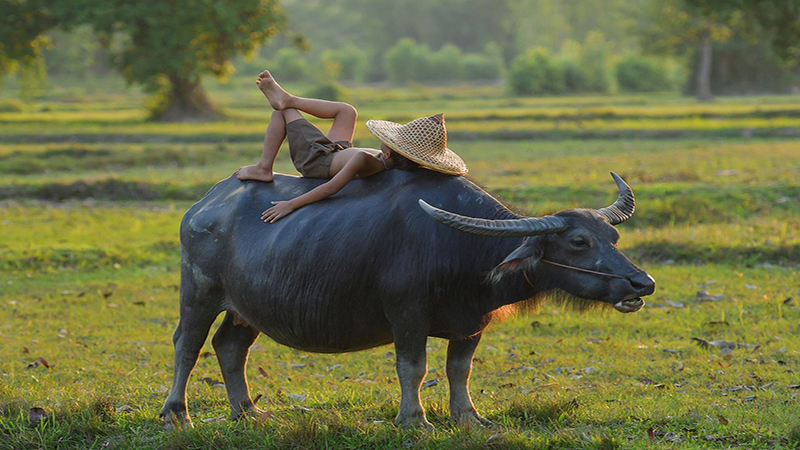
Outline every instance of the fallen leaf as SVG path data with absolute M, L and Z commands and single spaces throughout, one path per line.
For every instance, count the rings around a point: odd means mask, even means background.
M 262 394 L 258 394 L 253 401 L 253 404 L 256 405 L 260 399 L 261 399 L 263 395 Z
M 783 302 L 783 304 L 788 304 L 792 302 L 793 298 L 794 297 L 790 297 L 786 298 Z
M 271 417 L 275 415 L 275 411 L 274 411 L 270 409 L 269 411 L 265 411 L 256 419 L 256 423 L 260 425 L 265 422 Z
M 788 388 L 791 389 L 800 389 L 800 384 L 795 384 L 791 385 L 788 385 Z
M 756 394 L 751 396 L 743 397 L 742 400 L 744 402 L 751 402 L 756 400 L 757 398 Z
M 439 381 L 436 379 L 432 379 L 434 380 L 430 380 L 423 382 L 422 386 L 428 388 L 426 387 L 431 387 L 435 386 L 439 384 Z
M 725 426 L 728 426 L 729 422 L 725 417 L 720 414 L 718 414 L 717 417 L 720 423 Z
M 117 407 L 115 411 L 118 413 L 126 413 L 131 412 L 135 409 L 129 405 L 126 404 L 118 407 Z
M 259 373 L 262 377 L 267 378 L 268 378 L 268 374 L 267 373 L 263 368 L 259 367 L 258 370 Z
M 680 302 L 675 302 L 668 300 L 665 303 L 674 308 L 682 308 L 686 305 L 684 303 Z
M 682 353 L 678 350 L 670 349 L 664 349 L 662 350 L 664 353 L 673 354 L 678 354 Z
M 23 353 L 25 354 L 29 354 L 30 352 L 28 348 L 24 346 L 23 347 Z
M 287 394 L 287 397 L 298 401 L 303 401 L 307 398 L 307 394 L 303 394 L 289 393 L 291 394 Z
M 206 351 L 207 352 L 203 352 L 200 356 L 202 358 L 206 358 L 214 356 L 214 353 L 213 353 Z
M 201 419 L 201 422 L 205 423 L 216 422 L 221 422 L 226 420 L 227 419 L 223 416 L 221 416 L 217 417 L 207 418 Z
M 51 369 L 52 367 L 47 361 L 45 358 L 41 357 L 39 357 L 38 360 L 39 363 L 48 369 Z
M 650 440 L 653 441 L 655 440 L 655 433 L 652 427 L 651 427 L 647 429 L 647 434 Z

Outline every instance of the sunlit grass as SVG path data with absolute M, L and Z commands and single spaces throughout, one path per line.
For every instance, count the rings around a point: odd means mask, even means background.
M 797 366 L 800 362 L 798 269 L 800 249 L 800 145 L 796 139 L 714 139 L 718 130 L 800 128 L 796 96 L 721 98 L 708 106 L 674 94 L 511 98 L 502 86 L 349 88 L 350 99 L 361 109 L 361 118 L 407 119 L 444 111 L 454 138 L 448 143 L 470 166 L 469 176 L 523 214 L 543 214 L 571 207 L 602 207 L 616 197 L 609 170 L 628 179 L 637 194 L 637 215 L 620 227 L 620 249 L 656 278 L 658 290 L 637 314 L 583 313 L 546 303 L 537 314 L 520 314 L 490 326 L 476 355 L 471 389 L 477 408 L 497 425 L 487 429 L 462 429 L 448 422 L 444 340 L 429 339 L 429 379 L 440 382 L 421 391 L 435 432 L 401 431 L 390 425 L 400 400 L 391 346 L 345 355 L 308 354 L 283 347 L 262 336 L 252 352 L 248 373 L 253 395 L 263 394 L 258 406 L 276 413 L 265 423 L 221 421 L 229 413 L 224 389 L 212 386 L 221 376 L 209 342 L 189 386 L 189 407 L 198 427 L 192 430 L 163 433 L 156 416 L 170 386 L 173 355 L 171 337 L 178 318 L 179 251 L 178 228 L 183 211 L 215 182 L 258 158 L 269 109 L 249 78 L 226 86 L 209 85 L 214 99 L 232 114 L 228 121 L 197 124 L 162 124 L 147 122 L 141 94 L 113 84 L 92 92 L 60 84 L 19 113 L 0 113 L 0 281 L 0 303 L 6 311 L 0 323 L 0 448 L 243 448 L 266 447 L 293 448 L 641 448 L 649 446 L 697 447 L 796 448 L 800 440 Z M 558 139 L 474 140 L 472 134 L 535 131 L 574 133 L 615 130 L 702 130 L 704 139 Z M 699 346 L 695 338 L 750 344 L 728 354 Z M 277 161 L 277 171 L 295 174 L 285 147 Z M 28 419 L 30 407 L 43 407 L 50 417 L 37 424 Z M 361 122 L 356 139 L 358 145 L 377 146 Z M 697 290 L 724 296 L 717 302 L 699 301 Z M 311 86 L 288 86 L 300 94 Z M 41 356 L 52 368 L 34 365 Z M 306 394 L 304 401 L 286 394 Z

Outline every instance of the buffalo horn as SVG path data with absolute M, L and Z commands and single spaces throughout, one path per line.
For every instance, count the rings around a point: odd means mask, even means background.
M 614 179 L 619 189 L 619 195 L 616 201 L 612 205 L 597 210 L 597 212 L 607 218 L 611 225 L 616 225 L 625 221 L 633 215 L 635 210 L 635 200 L 633 192 L 629 185 L 620 177 L 615 173 L 611 171 L 611 175 Z
M 422 209 L 432 217 L 440 222 L 464 232 L 488 236 L 529 236 L 561 232 L 567 228 L 567 223 L 563 218 L 552 216 L 547 216 L 536 218 L 526 218 L 497 220 L 472 218 L 445 211 L 432 206 L 420 199 L 419 203 Z

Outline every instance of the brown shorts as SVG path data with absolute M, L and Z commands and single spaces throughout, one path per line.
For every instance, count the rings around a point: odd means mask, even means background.
M 304 177 L 317 178 L 330 178 L 329 171 L 335 152 L 352 146 L 352 142 L 346 141 L 332 142 L 316 127 L 304 118 L 291 121 L 286 125 L 287 139 L 289 144 L 290 156 L 295 167 Z

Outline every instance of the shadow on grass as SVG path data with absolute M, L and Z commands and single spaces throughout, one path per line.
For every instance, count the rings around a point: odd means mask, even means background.
M 546 400 L 538 399 L 534 401 L 517 401 L 513 403 L 505 409 L 496 413 L 490 417 L 490 420 L 510 425 L 513 424 L 520 427 L 537 427 L 546 426 L 548 427 L 571 420 L 572 415 L 580 406 L 579 402 L 575 399 L 550 399 Z
M 175 167 L 198 166 L 218 164 L 220 160 L 252 157 L 252 150 L 244 147 L 232 147 L 221 144 L 199 148 L 169 147 L 154 145 L 140 148 L 125 146 L 115 146 L 92 148 L 77 143 L 63 148 L 53 148 L 38 152 L 26 151 L 18 151 L 0 156 L 0 174 L 9 174 L 24 175 L 63 172 L 75 172 L 85 170 L 103 170 L 110 171 L 141 167 L 164 166 Z
M 57 202 L 72 200 L 92 199 L 114 201 L 198 200 L 209 190 L 213 183 L 202 183 L 190 185 L 176 185 L 160 183 L 152 183 L 113 179 L 107 179 L 99 181 L 88 182 L 83 180 L 70 183 L 51 183 L 39 185 L 19 185 L 0 187 L 0 199 L 8 199 L 17 200 L 25 198 Z
M 778 265 L 797 264 L 797 257 L 800 253 L 800 244 L 780 246 L 741 246 L 721 247 L 708 244 L 689 244 L 661 241 L 655 241 L 641 244 L 625 249 L 625 254 L 634 260 L 658 263 L 669 262 L 684 264 L 731 263 L 751 267 L 757 264 L 768 263 Z

